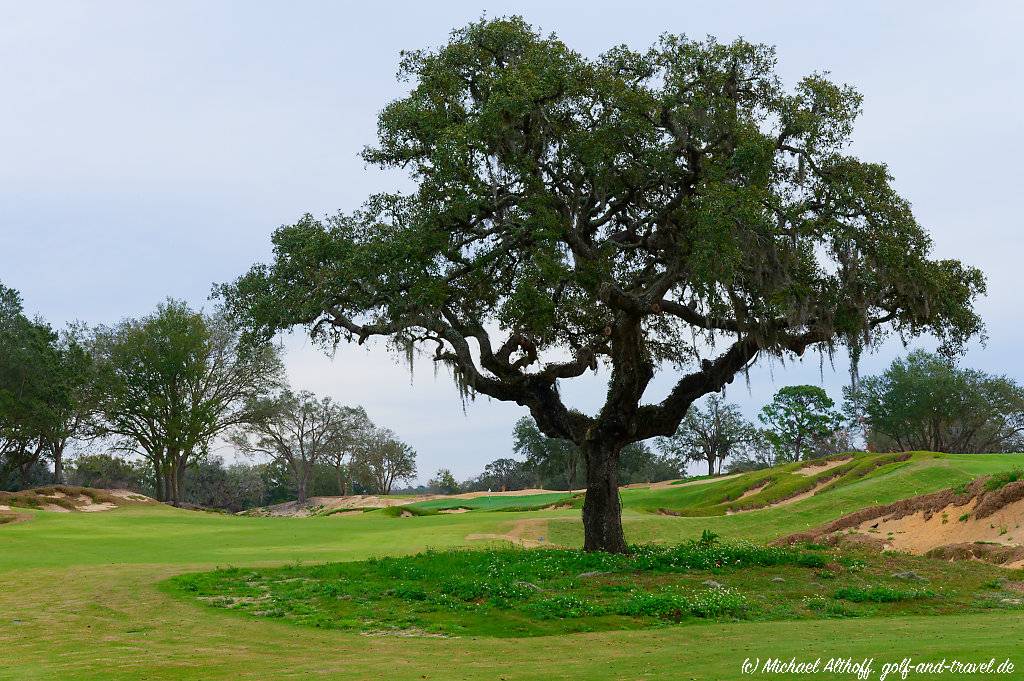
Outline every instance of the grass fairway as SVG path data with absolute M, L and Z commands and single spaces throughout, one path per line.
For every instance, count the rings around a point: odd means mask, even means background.
M 972 612 L 959 615 L 677 624 L 655 628 L 513 638 L 469 635 L 458 638 L 373 636 L 242 616 L 170 594 L 158 584 L 176 575 L 230 566 L 265 566 L 360 559 L 475 544 L 467 535 L 501 536 L 524 520 L 548 541 L 573 546 L 580 536 L 578 509 L 519 512 L 476 510 L 465 514 L 390 517 L 378 511 L 352 516 L 297 519 L 225 516 L 138 505 L 102 513 L 49 513 L 29 510 L 32 520 L 0 526 L 0 679 L 557 679 L 736 679 L 745 658 L 875 657 L 875 679 L 881 664 L 907 656 L 919 661 L 1013 659 L 1017 671 L 997 678 L 1024 678 L 1024 633 L 1024 617 L 1013 611 Z M 698 537 L 706 527 L 729 539 L 763 541 L 834 518 L 850 510 L 944 487 L 984 474 L 1012 468 L 1021 460 L 1016 456 L 919 457 L 788 506 L 726 516 L 672 517 L 646 511 L 644 495 L 665 494 L 662 490 L 623 490 L 626 530 L 630 542 L 674 542 Z M 677 495 L 716 495 L 736 479 L 677 489 Z M 686 508 L 686 500 L 676 497 L 675 508 Z M 712 497 L 693 497 L 698 505 Z

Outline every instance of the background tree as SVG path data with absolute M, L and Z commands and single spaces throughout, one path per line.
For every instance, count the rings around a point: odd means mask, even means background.
M 385 495 L 390 494 L 393 486 L 396 482 L 410 480 L 416 476 L 416 453 L 410 446 L 400 441 L 392 431 L 378 428 L 373 430 L 358 449 L 352 459 L 350 466 L 356 479 L 376 493 Z
M 841 416 L 834 408 L 834 403 L 821 387 L 806 385 L 784 387 L 778 391 L 771 402 L 762 408 L 758 418 L 767 426 L 764 434 L 775 450 L 777 461 L 798 461 L 814 457 L 821 441 L 834 436 L 842 422 Z
M 653 482 L 678 478 L 682 477 L 685 473 L 685 464 L 671 454 L 658 454 L 645 442 L 627 444 L 621 451 L 619 458 L 619 471 L 618 475 L 623 484 L 646 482 Z
M 262 505 L 266 498 L 266 487 L 257 467 L 244 464 L 225 465 L 220 458 L 210 457 L 195 464 L 190 470 L 184 481 L 182 492 L 182 502 L 204 508 L 222 509 L 233 513 Z
M 966 453 L 1024 451 L 1024 387 L 1004 376 L 992 376 L 976 370 L 960 368 L 948 358 L 919 350 L 910 353 L 905 359 L 896 359 L 881 375 L 861 378 L 856 389 L 846 389 L 846 410 L 854 417 L 864 417 L 869 444 L 876 450 L 918 450 Z
M 232 434 L 230 441 L 242 453 L 279 459 L 287 463 L 294 477 L 298 503 L 305 503 L 316 465 L 331 459 L 337 460 L 350 444 L 348 430 L 353 409 L 337 404 L 329 397 L 320 398 L 308 391 L 294 392 L 286 390 L 265 404 L 256 417 L 245 423 Z
M 19 293 L 0 284 L 0 486 L 30 486 L 48 446 L 53 444 L 52 434 L 59 427 L 62 415 L 68 407 L 69 399 L 66 388 L 67 369 L 58 346 L 58 335 L 44 322 L 28 318 L 24 312 Z
M 459 492 L 459 484 L 450 470 L 442 467 L 428 483 L 428 488 L 439 494 L 454 494 Z
M 70 442 L 74 440 L 85 442 L 96 435 L 96 414 L 100 400 L 97 368 L 90 344 L 89 332 L 84 326 L 76 325 L 61 334 L 56 344 L 57 361 L 55 378 L 61 397 L 43 433 L 46 452 L 53 464 L 53 478 L 56 483 L 64 483 L 64 458 Z
M 541 478 L 564 477 L 566 487 L 571 491 L 576 489 L 577 473 L 582 464 L 582 456 L 578 447 L 570 441 L 559 438 L 550 438 L 541 433 L 532 417 L 524 416 L 516 422 L 513 431 L 513 453 L 526 458 L 527 465 L 534 470 L 538 476 L 537 486 L 548 486 L 541 482 Z
M 504 457 L 490 462 L 485 466 L 482 478 L 487 481 L 488 487 L 497 491 L 503 491 L 527 488 L 535 479 L 535 473 L 530 464 L 510 458 Z
M 338 428 L 338 446 L 327 453 L 326 461 L 333 469 L 339 495 L 349 495 L 353 493 L 352 486 L 353 480 L 349 470 L 351 461 L 355 453 L 371 434 L 375 427 L 362 406 L 344 407 L 341 415 L 341 422 Z
M 692 407 L 674 434 L 658 441 L 658 447 L 665 454 L 687 462 L 703 461 L 707 463 L 709 475 L 714 475 L 717 469 L 720 474 L 722 463 L 753 437 L 754 428 L 743 416 L 738 406 L 726 403 L 718 394 L 706 398 L 704 410 L 697 405 Z
M 575 489 L 577 469 L 582 467 L 583 457 L 579 447 L 572 442 L 558 438 L 551 438 L 542 434 L 531 417 L 524 417 L 517 422 L 513 432 L 513 445 L 515 453 L 526 457 L 525 463 L 511 459 L 500 459 L 492 463 L 490 468 L 485 468 L 485 475 L 499 466 L 509 471 L 502 476 L 502 481 L 516 479 L 507 488 L 512 489 L 526 487 L 525 478 L 532 477 L 536 487 Z M 632 443 L 622 449 L 617 460 L 618 469 L 617 478 L 624 483 L 647 482 L 676 478 L 682 475 L 681 462 L 671 456 L 659 456 L 643 443 Z
M 587 489 L 583 512 L 585 549 L 625 552 L 618 492 L 619 453 L 629 444 L 674 433 L 694 401 L 723 387 L 760 356 L 802 355 L 809 347 L 849 346 L 855 360 L 863 347 L 893 329 L 907 338 L 932 331 L 951 352 L 982 328 L 971 304 L 985 286 L 981 273 L 954 260 L 930 260 L 931 243 L 882 165 L 863 162 L 846 153 L 862 98 L 853 90 L 812 74 L 787 91 L 776 76 L 774 50 L 739 40 L 729 44 L 666 35 L 648 51 L 617 47 L 590 59 L 516 18 L 477 21 L 453 33 L 446 46 L 403 53 L 399 76 L 411 82 L 407 95 L 389 104 L 380 115 L 378 144 L 363 152 L 366 162 L 407 171 L 416 184 L 412 192 L 375 195 L 359 211 L 318 220 L 308 215 L 274 233 L 274 264 L 257 266 L 223 292 L 231 308 L 247 316 L 251 332 L 264 337 L 298 324 L 326 343 L 383 336 L 401 353 L 422 346 L 449 368 L 464 391 L 526 406 L 545 435 L 572 441 L 583 450 Z M 557 384 L 602 367 L 609 373 L 605 403 L 593 415 L 566 406 Z M 659 368 L 679 374 L 665 398 L 645 404 L 644 394 Z
M 242 345 L 236 325 L 224 314 L 205 315 L 190 309 L 185 303 L 169 300 L 148 317 L 127 320 L 112 328 L 98 328 L 95 341 L 98 366 L 98 385 L 102 398 L 97 407 L 102 417 L 101 432 L 120 438 L 124 446 L 143 455 L 152 465 L 158 499 L 179 503 L 185 470 L 208 452 L 211 440 L 232 428 L 262 416 L 266 398 L 281 384 L 282 365 L 271 343 Z
M 107 453 L 85 454 L 77 456 L 70 462 L 67 472 L 67 482 L 72 485 L 105 489 L 124 489 L 145 494 L 152 494 L 148 482 L 151 472 L 143 462 L 130 460 L 123 457 Z
M 766 436 L 765 431 L 753 427 L 748 439 L 744 441 L 739 449 L 730 459 L 726 467 L 726 473 L 740 473 L 772 467 L 779 463 L 778 453 L 773 445 Z

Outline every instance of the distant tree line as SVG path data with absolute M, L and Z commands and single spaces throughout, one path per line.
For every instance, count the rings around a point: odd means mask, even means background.
M 0 284 L 0 489 L 15 489 L 57 482 L 133 489 L 172 503 L 238 509 L 310 496 L 394 492 L 416 477 L 416 452 L 389 430 L 374 425 L 364 409 L 288 388 L 277 346 L 245 338 L 228 314 L 193 310 L 183 302 L 167 300 L 148 315 L 93 329 L 76 323 L 61 332 L 25 313 L 19 293 Z M 786 386 L 758 413 L 758 426 L 746 420 L 739 409 L 716 393 L 693 405 L 673 435 L 624 446 L 615 459 L 622 484 L 682 477 L 693 463 L 705 466 L 710 476 L 851 451 L 861 446 L 874 451 L 1017 452 L 1024 450 L 1024 389 L 1012 379 L 962 367 L 941 355 L 915 350 L 876 376 L 863 377 L 845 391 L 841 411 L 819 386 Z M 460 482 L 445 468 L 415 490 L 439 492 L 522 489 L 528 487 L 575 490 L 587 486 L 583 451 L 573 441 L 545 436 L 530 416 L 515 423 L 511 456 L 492 460 L 478 476 Z M 247 459 L 227 466 L 210 453 L 217 443 L 228 443 Z
M 388 430 L 375 426 L 362 408 L 345 406 L 307 392 L 293 392 L 287 385 L 278 348 L 268 341 L 244 342 L 235 322 L 223 312 L 205 313 L 170 299 L 146 316 L 92 329 L 78 323 L 59 333 L 42 321 L 26 316 L 18 292 L 0 285 L 0 486 L 12 490 L 56 481 L 112 487 L 111 480 L 168 502 L 233 507 L 274 496 L 283 485 L 302 501 L 326 488 L 319 478 L 329 473 L 331 495 L 361 489 L 386 494 L 398 483 L 415 477 L 415 452 Z M 260 459 L 263 467 L 223 466 L 210 453 L 216 442 L 231 442 L 239 452 Z M 85 451 L 105 450 L 109 454 L 81 456 L 67 472 L 65 454 L 72 443 Z
M 842 412 L 823 390 L 815 386 L 790 386 L 782 388 L 758 414 L 761 428 L 745 420 L 738 407 L 727 403 L 718 395 L 705 398 L 703 406 L 694 405 L 673 436 L 659 439 L 656 445 L 665 455 L 687 463 L 706 462 L 709 474 L 721 473 L 724 463 L 729 473 L 854 451 L 862 446 L 871 451 L 927 451 L 965 453 L 1003 453 L 1024 451 L 1024 388 L 1010 378 L 961 367 L 943 355 L 918 350 L 895 360 L 881 375 L 864 377 L 845 389 Z
M 189 468 L 182 487 L 180 503 L 184 505 L 232 512 L 297 500 L 297 485 L 294 474 L 287 464 L 278 459 L 261 462 L 240 461 L 230 464 L 215 456 L 209 456 Z M 66 474 L 67 484 L 101 488 L 127 489 L 151 496 L 155 494 L 152 467 L 146 461 L 109 453 L 80 455 L 69 463 Z M 379 493 L 371 481 L 357 478 L 346 480 L 344 489 L 340 487 L 333 465 L 319 462 L 313 466 L 307 484 L 307 496 L 312 497 Z M 44 484 L 51 481 L 42 479 L 36 484 Z

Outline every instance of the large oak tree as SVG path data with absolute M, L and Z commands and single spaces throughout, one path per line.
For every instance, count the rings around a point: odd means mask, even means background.
M 584 451 L 587 489 L 583 515 L 587 550 L 625 551 L 616 476 L 618 452 L 629 443 L 673 433 L 695 399 L 720 389 L 760 356 L 800 355 L 813 346 L 849 345 L 856 356 L 866 344 L 893 330 L 907 337 L 931 331 L 952 349 L 981 329 L 971 302 L 985 288 L 981 273 L 956 261 L 930 259 L 931 241 L 892 186 L 885 165 L 860 161 L 845 152 L 862 99 L 854 90 L 813 74 L 787 90 L 776 75 L 774 49 L 738 40 L 729 44 L 666 35 L 644 52 L 618 46 L 592 59 L 515 18 L 479 21 L 454 32 L 442 48 L 403 53 L 399 75 L 411 89 L 380 114 L 378 143 L 363 152 L 366 162 L 407 172 L 415 184 L 412 192 L 376 194 L 359 211 L 318 220 L 308 215 L 274 233 L 275 261 L 256 268 L 223 291 L 233 309 L 247 314 L 253 331 L 267 333 L 301 324 L 328 342 L 386 337 L 401 352 L 425 345 L 467 391 L 524 405 L 546 435 L 575 441 Z M 564 403 L 557 384 L 603 366 L 608 370 L 607 397 L 598 413 L 584 414 Z M 659 369 L 677 375 L 668 395 L 645 402 L 646 390 Z
M 282 386 L 282 367 L 276 348 L 268 343 L 242 344 L 238 325 L 223 313 L 207 314 L 191 309 L 186 303 L 169 299 L 147 317 L 125 320 L 113 328 L 97 328 L 94 341 L 100 397 L 98 433 L 120 439 L 124 448 L 142 455 L 152 466 L 157 498 L 177 504 L 181 501 L 185 471 L 206 455 L 213 439 L 239 426 L 263 418 L 267 397 Z

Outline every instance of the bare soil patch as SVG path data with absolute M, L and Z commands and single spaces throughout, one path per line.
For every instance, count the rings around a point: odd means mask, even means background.
M 1024 481 L 1011 482 L 996 490 L 986 490 L 985 479 L 979 479 L 960 491 L 950 489 L 906 499 L 890 504 L 866 508 L 815 529 L 784 538 L 781 543 L 792 543 L 798 541 L 855 542 L 873 545 L 883 550 L 894 550 L 955 560 L 971 559 L 997 563 L 1011 567 L 1024 566 Z
M 742 500 L 750 497 L 758 493 L 762 490 L 767 486 L 769 481 L 767 480 L 763 482 L 743 492 L 743 493 L 737 500 Z
M 852 460 L 852 457 L 846 457 L 844 458 L 836 459 L 810 464 L 797 469 L 793 472 L 800 475 L 809 476 L 813 476 L 840 466 Z
M 126 490 L 108 490 L 61 485 L 56 485 L 13 492 L 0 492 L 0 500 L 6 508 L 15 507 L 26 508 L 52 512 L 93 512 L 113 510 L 121 506 L 139 503 L 155 503 L 149 497 Z
M 651 489 L 672 488 L 677 488 L 701 485 L 713 483 L 738 477 L 742 473 L 734 473 L 684 482 L 667 481 L 659 483 L 655 483 L 650 486 Z
M 547 542 L 548 530 L 548 519 L 523 519 L 513 523 L 511 529 L 506 534 L 490 533 L 474 533 L 466 535 L 465 539 L 469 541 L 490 540 L 507 541 L 522 547 L 529 548 L 544 545 L 551 545 Z
M 799 493 L 765 505 L 751 508 L 733 509 L 726 510 L 726 515 L 733 515 L 739 513 L 746 513 L 787 506 L 808 498 L 815 495 L 819 491 L 833 482 L 833 478 L 830 478 L 819 481 L 811 488 Z M 751 494 L 745 493 L 737 501 L 760 491 L 762 488 L 755 488 Z

